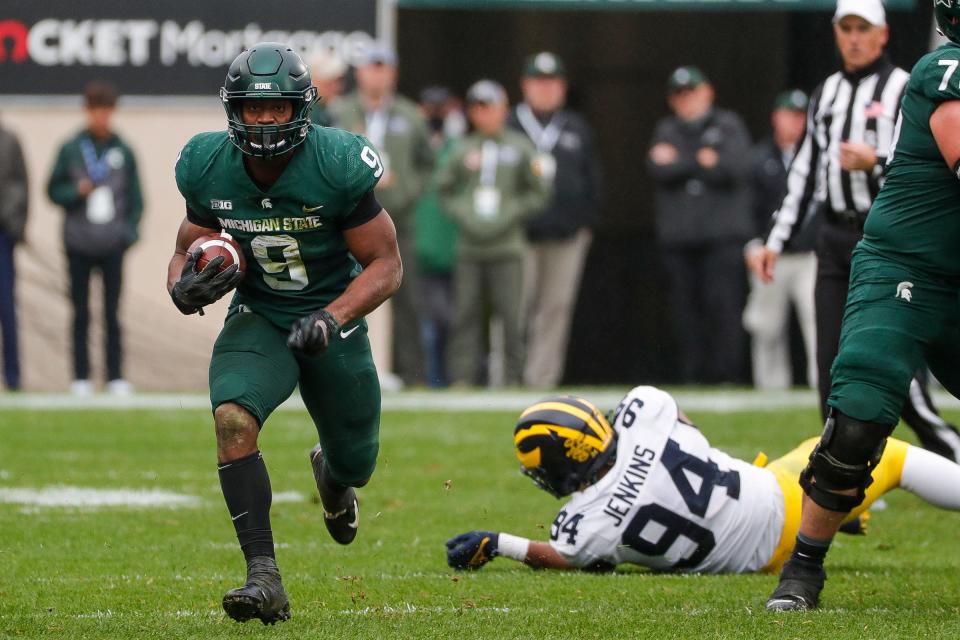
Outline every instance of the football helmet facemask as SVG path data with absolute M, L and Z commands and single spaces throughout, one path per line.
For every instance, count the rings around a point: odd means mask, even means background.
M 237 56 L 229 67 L 220 95 L 228 120 L 228 134 L 232 143 L 245 154 L 267 159 L 288 153 L 304 141 L 310 126 L 309 113 L 318 98 L 317 90 L 312 84 L 308 68 L 298 54 L 285 44 L 273 42 L 263 42 L 255 45 Z M 243 101 L 251 99 L 283 99 L 292 101 L 293 116 L 290 122 L 277 125 L 245 125 L 242 116 Z
M 514 441 L 515 449 L 521 464 L 521 472 L 529 477 L 541 488 L 555 497 L 560 498 L 585 488 L 596 481 L 599 472 L 607 462 L 616 457 L 616 435 L 609 422 L 596 406 L 586 400 L 569 396 L 562 396 L 547 399 L 533 405 L 522 413 L 515 428 Z

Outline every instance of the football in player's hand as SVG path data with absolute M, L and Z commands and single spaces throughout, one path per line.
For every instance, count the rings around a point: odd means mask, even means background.
M 192 255 L 199 249 L 203 252 L 195 264 L 195 269 L 198 273 L 203 270 L 209 262 L 222 255 L 223 260 L 218 269 L 219 273 L 237 263 L 239 273 L 245 272 L 245 259 L 242 248 L 238 242 L 227 232 L 217 232 L 200 237 L 191 244 L 188 250 L 188 255 Z

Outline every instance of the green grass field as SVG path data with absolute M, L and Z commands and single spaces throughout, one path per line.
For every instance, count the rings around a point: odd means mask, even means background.
M 208 411 L 0 411 L 0 491 L 58 485 L 102 489 L 159 489 L 200 498 L 193 506 L 70 508 L 0 502 L 0 638 L 224 638 L 231 637 L 321 638 L 830 638 L 953 637 L 960 636 L 957 514 L 936 511 L 903 492 L 888 496 L 889 509 L 875 514 L 867 538 L 839 538 L 828 560 L 829 577 L 823 611 L 776 616 L 763 612 L 763 602 L 775 583 L 774 576 L 662 576 L 624 568 L 611 576 L 535 572 L 503 558 L 474 573 L 458 574 L 446 568 L 443 545 L 448 536 L 477 527 L 544 539 L 559 504 L 517 473 L 511 446 L 513 413 L 451 412 L 394 412 L 383 415 L 381 460 L 373 482 L 362 491 L 361 533 L 353 546 L 341 547 L 330 540 L 323 526 L 306 454 L 314 440 L 312 425 L 297 412 L 279 412 L 272 418 L 260 441 L 275 493 L 288 497 L 273 507 L 273 528 L 294 618 L 273 628 L 253 620 L 242 626 L 224 617 L 219 603 L 224 591 L 242 583 L 243 563 L 219 489 L 209 412 Z M 724 414 L 690 412 L 714 445 L 749 460 L 761 449 L 776 456 L 819 429 L 813 410 Z

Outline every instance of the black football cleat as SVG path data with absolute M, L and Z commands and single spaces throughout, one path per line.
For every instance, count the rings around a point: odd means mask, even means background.
M 822 567 L 815 566 L 789 559 L 781 571 L 779 584 L 765 605 L 767 611 L 775 612 L 794 611 L 805 611 L 815 609 L 819 606 L 819 597 L 826 579 L 826 573 Z
M 870 511 L 865 511 L 856 518 L 841 525 L 838 531 L 849 535 L 866 535 L 868 532 L 868 524 L 871 516 Z
M 259 556 L 251 559 L 248 563 L 246 584 L 242 587 L 228 591 L 224 596 L 222 606 L 227 615 L 238 622 L 244 622 L 256 617 L 265 625 L 287 620 L 291 617 L 288 599 L 283 587 L 280 574 L 274 559 L 267 556 Z
M 351 543 L 357 535 L 359 520 L 359 509 L 356 494 L 352 487 L 345 487 L 337 484 L 328 478 L 321 447 L 318 443 L 309 453 L 314 476 L 319 493 L 324 514 L 324 522 L 327 529 L 333 539 L 340 544 L 347 545 Z

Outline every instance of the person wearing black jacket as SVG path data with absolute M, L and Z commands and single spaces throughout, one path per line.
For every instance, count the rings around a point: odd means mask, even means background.
M 793 383 L 790 353 L 790 320 L 791 308 L 796 312 L 807 355 L 807 384 L 816 388 L 814 289 L 816 273 L 816 257 L 813 251 L 813 225 L 807 225 L 800 235 L 778 262 L 776 281 L 762 284 L 755 276 L 751 278 L 751 288 L 743 318 L 744 326 L 751 335 L 752 373 L 755 387 L 759 389 L 788 389 Z M 752 170 L 753 208 L 756 237 L 747 244 L 744 251 L 747 266 L 762 252 L 763 244 L 762 236 L 768 227 L 770 217 L 782 201 L 786 189 L 787 171 L 803 135 L 808 97 L 798 89 L 783 91 L 776 97 L 771 115 L 772 133 L 753 148 Z
M 742 253 L 743 246 L 753 233 L 749 194 L 750 140 L 744 124 L 734 112 L 714 107 L 714 89 L 701 70 L 695 67 L 679 67 L 668 80 L 668 103 L 675 114 L 661 119 L 656 125 L 647 160 L 648 171 L 657 185 L 656 198 L 657 233 L 671 299 L 683 382 L 736 382 L 742 379 L 746 337 L 740 322 L 747 290 Z
M 554 186 L 554 194 L 545 210 L 525 226 L 530 243 L 525 261 L 524 282 L 527 319 L 527 352 L 523 382 L 530 387 L 548 388 L 557 386 L 562 379 L 572 317 L 585 261 L 592 239 L 592 230 L 598 218 L 601 184 L 601 172 L 592 129 L 581 116 L 565 107 L 567 87 L 565 67 L 558 57 L 548 52 L 542 52 L 527 58 L 521 83 L 524 99 L 511 113 L 507 125 L 528 136 L 538 150 L 538 161 L 544 175 Z

